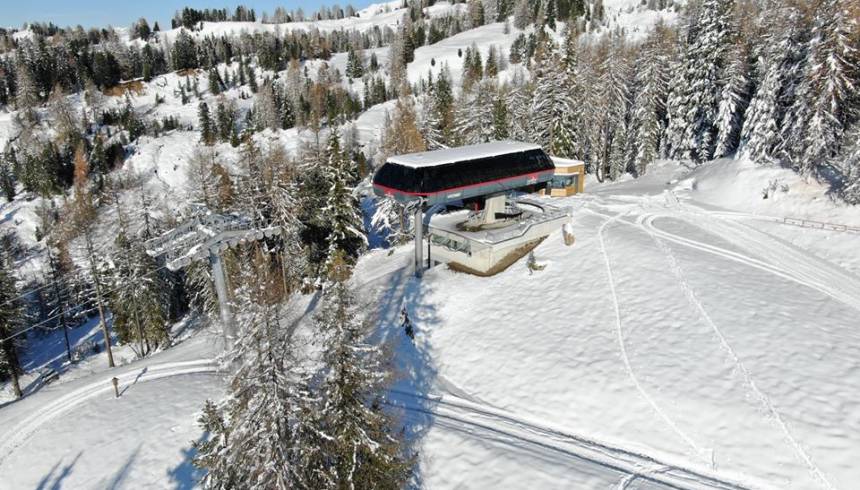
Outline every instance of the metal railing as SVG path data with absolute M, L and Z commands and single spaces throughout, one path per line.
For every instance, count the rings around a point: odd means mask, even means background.
M 857 227 L 841 224 L 830 223 L 804 219 L 798 218 L 785 217 L 783 218 L 775 218 L 776 221 L 786 224 L 801 227 L 835 231 L 856 233 L 860 233 L 860 227 Z

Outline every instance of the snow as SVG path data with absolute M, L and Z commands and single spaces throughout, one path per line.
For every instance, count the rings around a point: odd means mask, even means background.
M 60 380 L 21 400 L 3 406 L 0 421 L 0 467 L 26 469 L 22 471 L 4 471 L 1 488 L 193 488 L 200 474 L 191 464 L 194 452 L 189 443 L 202 437 L 196 419 L 206 398 L 217 399 L 223 396 L 223 381 L 212 358 L 217 351 L 219 334 L 206 330 L 173 348 L 107 372 L 103 354 L 99 356 L 100 367 L 94 363 L 78 369 L 85 376 L 61 376 Z M 119 379 L 120 398 L 115 399 L 110 379 L 115 376 Z
M 552 156 L 551 158 L 555 167 L 560 168 L 565 168 L 581 166 L 585 165 L 585 162 L 579 160 L 575 160 Z
M 420 168 L 436 166 L 485 158 L 507 154 L 541 149 L 540 145 L 510 141 L 496 141 L 481 144 L 452 148 L 401 155 L 389 158 L 387 162 L 414 168 Z
M 237 35 L 243 33 L 285 33 L 293 31 L 303 31 L 308 32 L 315 30 L 322 32 L 328 32 L 344 30 L 355 30 L 359 32 L 363 32 L 377 28 L 382 29 L 388 28 L 395 29 L 401 24 L 404 16 L 408 14 L 408 9 L 400 8 L 401 2 L 391 2 L 380 4 L 374 4 L 358 12 L 358 16 L 336 19 L 296 22 L 277 24 L 264 24 L 260 22 L 203 22 L 200 29 L 189 32 L 194 36 L 203 38 L 212 36 L 219 37 L 223 35 Z M 455 11 L 464 9 L 465 5 L 454 6 L 446 2 L 440 2 L 423 10 L 430 17 L 442 16 Z M 161 35 L 164 40 L 171 42 L 178 36 L 180 31 L 185 29 L 181 27 L 166 31 Z
M 439 268 L 428 271 L 422 281 L 411 278 L 408 268 L 375 280 L 366 295 L 381 303 L 382 336 L 398 339 L 398 359 L 404 376 L 395 389 L 393 404 L 403 407 L 421 451 L 421 480 L 429 489 L 468 486 L 518 488 L 540 480 L 550 486 L 597 488 L 654 477 L 667 484 L 704 487 L 709 479 L 756 488 L 850 488 L 858 477 L 855 461 L 860 454 L 860 395 L 851 382 L 860 369 L 860 336 L 855 327 L 860 301 L 860 277 L 830 261 L 827 253 L 800 248 L 758 227 L 758 220 L 724 214 L 748 212 L 750 207 L 718 208 L 684 192 L 681 183 L 690 178 L 716 186 L 741 163 L 723 161 L 691 171 L 668 162 L 641 180 L 585 188 L 590 193 L 554 202 L 574 207 L 575 247 L 566 247 L 559 232 L 535 249 L 536 258 L 550 267 L 530 275 L 523 260 L 493 278 L 476 277 Z M 630 468 L 601 469 L 598 462 L 580 465 L 557 456 L 568 451 L 593 460 L 589 444 L 649 457 Z M 757 184 L 773 171 L 761 166 L 744 179 L 724 182 L 748 203 L 761 198 Z M 358 277 L 368 277 L 391 260 L 409 260 L 409 245 L 390 257 L 381 252 L 366 256 L 357 268 Z M 396 317 L 405 304 L 417 330 L 414 346 L 399 330 Z M 805 229 L 783 225 L 782 234 L 805 235 Z M 771 202 L 772 212 L 786 212 Z

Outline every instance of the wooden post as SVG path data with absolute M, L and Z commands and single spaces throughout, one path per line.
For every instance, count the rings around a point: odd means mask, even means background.
M 115 398 L 119 398 L 120 396 L 120 394 L 118 388 L 118 379 L 117 377 L 113 377 L 112 380 L 111 379 L 114 388 L 115 394 Z

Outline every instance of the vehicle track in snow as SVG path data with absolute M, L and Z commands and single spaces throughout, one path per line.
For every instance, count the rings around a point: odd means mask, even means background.
M 665 412 L 647 392 L 641 384 L 632 367 L 625 343 L 619 302 L 617 294 L 612 266 L 605 244 L 604 233 L 607 226 L 623 217 L 627 213 L 621 213 L 613 216 L 602 223 L 597 232 L 601 254 L 604 260 L 606 271 L 615 318 L 615 329 L 621 355 L 627 374 L 640 394 L 663 421 L 689 446 L 694 450 L 698 458 L 708 461 L 707 452 L 698 446 Z
M 648 215 L 641 215 L 637 220 L 637 224 L 649 235 L 654 243 L 666 256 L 672 270 L 683 290 L 688 301 L 696 310 L 701 318 L 717 337 L 723 350 L 728 354 L 736 368 L 741 374 L 750 391 L 777 424 L 795 453 L 811 472 L 814 478 L 820 481 L 825 487 L 830 489 L 834 488 L 822 471 L 812 460 L 810 456 L 792 434 L 787 424 L 768 397 L 757 386 L 752 375 L 720 329 L 713 320 L 687 280 L 683 269 L 671 249 L 654 233 L 653 228 L 645 225 Z
M 616 473 L 625 487 L 637 479 L 645 480 L 672 488 L 715 489 L 737 489 L 753 488 L 740 483 L 722 479 L 715 475 L 669 463 L 643 453 L 612 446 L 568 431 L 545 425 L 496 408 L 473 402 L 450 395 L 422 395 L 396 390 L 389 390 L 393 394 L 414 399 L 410 402 L 386 402 L 387 405 L 407 411 L 433 417 L 435 424 L 508 445 L 514 446 L 549 456 L 561 456 L 563 462 L 573 459 L 599 466 Z
M 63 413 L 98 395 L 109 392 L 114 389 L 111 380 L 115 375 L 111 375 L 76 389 L 55 399 L 33 413 L 3 435 L 3 439 L 0 445 L 0 468 L 11 454 L 34 435 L 42 426 Z M 218 367 L 214 359 L 199 359 L 197 360 L 154 364 L 132 369 L 116 375 L 120 384 L 127 383 L 126 387 L 142 382 L 151 381 L 175 376 L 195 374 L 212 374 L 218 372 Z

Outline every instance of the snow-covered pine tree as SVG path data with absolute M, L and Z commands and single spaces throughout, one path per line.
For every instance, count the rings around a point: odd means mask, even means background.
M 352 261 L 366 243 L 360 209 L 357 199 L 353 193 L 352 185 L 355 177 L 353 171 L 354 163 L 351 159 L 341 148 L 340 141 L 337 130 L 333 128 L 330 133 L 325 153 L 326 163 L 324 170 L 324 177 L 328 186 L 324 206 L 320 211 L 323 224 L 329 229 L 328 241 L 328 250 L 324 270 L 328 270 L 336 256 L 336 251 L 341 251 Z
M 121 342 L 133 345 L 137 344 L 138 355 L 142 357 L 161 346 L 169 343 L 168 307 L 170 302 L 169 289 L 159 274 L 158 268 L 153 259 L 147 255 L 140 242 L 129 238 L 125 232 L 120 232 L 116 240 L 117 250 L 113 261 L 115 266 L 109 280 L 112 293 L 108 299 L 113 318 L 113 324 Z
M 20 300 L 15 278 L 12 274 L 5 250 L 0 252 L 0 377 L 7 377 L 11 379 L 15 396 L 21 398 L 22 392 L 18 378 L 22 372 L 18 357 L 17 338 L 7 338 L 16 333 L 17 328 L 21 325 L 23 310 Z
M 722 73 L 726 56 L 731 45 L 732 33 L 730 14 L 734 2 L 730 0 L 703 0 L 693 24 L 687 28 L 687 41 L 683 51 L 680 69 L 670 102 L 670 121 L 668 131 L 669 154 L 671 158 L 703 162 L 713 157 L 717 141 L 717 115 L 719 107 Z
M 747 46 L 740 41 L 735 43 L 728 55 L 728 63 L 723 74 L 722 87 L 716 121 L 717 133 L 717 141 L 714 153 L 715 158 L 727 157 L 733 155 L 737 149 L 739 142 L 744 113 L 749 105 L 751 88 L 749 59 Z
M 531 116 L 530 109 L 532 101 L 532 84 L 528 82 L 524 70 L 518 66 L 514 71 L 509 85 L 508 106 L 508 126 L 510 138 L 517 141 L 529 141 L 531 130 Z
M 278 293 L 280 281 L 265 253 L 259 248 L 254 248 L 250 259 L 242 262 L 236 296 L 240 336 L 230 356 L 235 368 L 229 387 L 229 394 L 222 408 L 207 401 L 200 423 L 210 433 L 207 442 L 195 443 L 197 451 L 193 464 L 207 471 L 201 482 L 204 488 L 225 490 L 237 488 L 285 490 L 295 488 L 314 488 L 302 482 L 299 464 L 304 451 L 316 449 L 298 439 L 297 434 L 309 432 L 301 429 L 303 418 L 299 416 L 304 405 L 309 403 L 304 388 L 307 379 L 296 356 L 291 337 L 292 327 L 285 325 Z
M 493 131 L 492 140 L 505 140 L 509 138 L 509 118 L 507 102 L 508 92 L 507 85 L 499 89 L 493 103 L 493 108 L 492 112 L 493 118 Z
M 21 61 L 16 65 L 16 108 L 23 113 L 30 122 L 36 122 L 38 115 L 33 109 L 39 104 L 39 88 L 37 83 L 32 74 L 31 70 L 25 62 Z
M 803 133 L 787 134 L 784 138 L 802 138 L 804 150 L 802 154 L 789 154 L 794 167 L 807 174 L 822 170 L 832 157 L 839 153 L 847 126 L 856 118 L 855 112 L 859 102 L 858 91 L 860 87 L 860 55 L 857 44 L 857 21 L 848 10 L 848 2 L 841 0 L 822 0 L 816 9 L 805 82 L 809 89 L 800 92 L 795 102 L 807 106 L 808 116 Z
M 671 29 L 658 24 L 640 49 L 636 65 L 635 83 L 636 89 L 633 102 L 632 115 L 632 126 L 635 131 L 633 165 L 636 174 L 641 176 L 647 172 L 647 166 L 659 157 L 668 121 L 666 108 L 671 77 L 672 56 L 674 41 Z
M 839 170 L 843 177 L 843 185 L 840 191 L 841 195 L 846 202 L 855 205 L 860 205 L 860 123 L 855 123 L 853 129 L 849 130 L 845 139 L 846 143 L 842 152 L 831 164 L 835 168 Z
M 231 100 L 229 102 L 222 98 L 218 102 L 216 111 L 215 126 L 218 139 L 223 142 L 229 142 L 232 134 L 234 133 L 234 129 L 236 114 L 235 102 Z
M 591 164 L 597 178 L 601 181 L 608 177 L 614 179 L 621 175 L 627 168 L 629 155 L 627 142 L 629 129 L 630 89 L 630 75 L 629 66 L 624 56 L 625 42 L 623 38 L 617 36 L 613 38 L 604 36 L 589 55 L 589 63 L 585 63 L 581 72 L 582 82 L 585 92 L 583 114 L 583 125 L 587 141 L 588 154 L 586 160 Z
M 427 143 L 427 148 L 431 150 L 439 149 L 445 147 L 444 138 L 441 128 L 441 120 L 436 109 L 436 102 L 435 87 L 431 85 L 428 91 L 418 97 L 420 108 L 417 118 L 416 124 L 420 132 L 422 137 Z
M 209 107 L 205 102 L 201 102 L 198 107 L 198 117 L 201 134 L 201 141 L 205 144 L 210 145 L 214 143 L 216 134 L 210 113 Z
M 454 128 L 455 140 L 457 144 L 473 144 L 484 143 L 492 140 L 494 135 L 494 120 L 493 107 L 497 92 L 497 82 L 493 79 L 487 79 L 475 84 L 471 84 L 469 88 L 464 87 L 456 104 Z
M 362 77 L 364 73 L 364 62 L 361 53 L 351 46 L 348 52 L 348 55 L 346 71 L 346 75 L 351 78 L 357 79 Z
M 574 41 L 567 44 L 565 53 L 563 57 L 551 36 L 539 33 L 537 46 L 532 70 L 533 74 L 534 91 L 530 109 L 531 115 L 531 140 L 547 149 L 550 153 L 564 157 L 572 157 L 576 150 L 576 120 L 573 100 L 575 88 L 576 55 Z M 570 37 L 576 37 L 572 33 Z
M 762 43 L 765 47 L 761 51 L 757 64 L 761 79 L 746 111 L 738 148 L 738 154 L 755 161 L 763 163 L 771 159 L 782 140 L 781 129 L 796 88 L 800 81 L 806 56 L 806 46 L 809 33 L 802 14 L 797 7 L 790 4 L 768 10 L 762 14 L 767 16 L 767 30 Z
M 300 466 L 305 473 L 310 488 L 334 488 L 351 489 L 372 488 L 389 489 L 402 488 L 409 476 L 414 459 L 408 456 L 394 425 L 394 420 L 383 408 L 386 381 L 389 377 L 384 365 L 381 347 L 366 342 L 367 328 L 362 311 L 348 285 L 350 273 L 349 266 L 339 250 L 331 262 L 329 272 L 329 286 L 326 290 L 321 309 L 315 320 L 323 340 L 321 381 L 312 423 L 313 430 L 305 440 L 312 441 L 307 447 L 317 449 L 307 451 Z

